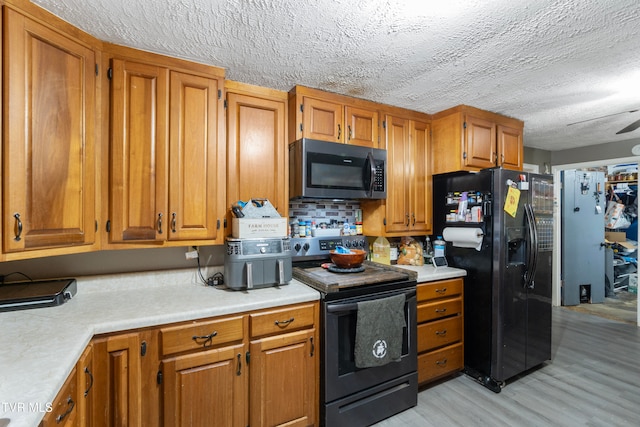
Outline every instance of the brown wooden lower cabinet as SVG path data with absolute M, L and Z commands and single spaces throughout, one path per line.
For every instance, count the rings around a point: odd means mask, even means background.
M 143 425 L 141 413 L 142 399 L 140 359 L 141 355 L 140 338 L 136 331 L 123 334 L 97 338 L 93 342 L 94 352 L 93 356 L 94 368 L 95 392 L 93 404 L 93 426 L 121 426 L 138 427 Z
M 418 379 L 420 386 L 430 382 L 455 373 L 463 369 L 464 365 L 463 281 L 462 277 L 443 281 L 420 283 L 417 288 L 418 307 L 417 311 L 418 331 Z
M 316 425 L 315 418 L 317 404 L 315 362 L 317 358 L 314 346 L 315 329 L 311 329 L 259 339 L 251 342 L 251 364 L 250 401 L 251 426 L 307 426 Z
M 246 345 L 240 344 L 173 357 L 163 361 L 164 413 L 164 426 L 185 426 L 234 427 L 248 426 L 246 401 L 248 378 L 248 368 L 245 362 L 246 352 Z
M 94 385 L 93 349 L 91 342 L 83 352 L 76 365 L 77 387 L 77 393 L 78 427 L 87 427 L 92 425 L 91 418 L 93 411 L 93 397 L 95 393 Z
M 104 335 L 96 336 L 85 350 L 55 400 L 52 412 L 46 414 L 40 426 L 142 426 L 146 427 L 203 426 L 211 427 L 278 426 L 318 426 L 319 366 L 317 327 L 319 323 L 319 302 L 311 302 L 269 309 Z
M 75 366 L 56 397 L 52 403 L 51 411 L 47 412 L 39 427 L 49 427 L 56 426 L 73 427 L 78 426 L 78 415 L 77 404 L 78 400 L 77 381 L 77 372 Z

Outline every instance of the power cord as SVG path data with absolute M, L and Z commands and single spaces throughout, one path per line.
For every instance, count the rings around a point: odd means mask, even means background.
M 5 284 L 5 279 L 10 276 L 15 275 L 17 274 L 22 276 L 29 280 L 31 282 L 33 282 L 33 279 L 27 275 L 21 272 L 12 272 L 5 275 L 0 275 L 0 286 Z
M 227 288 L 224 284 L 224 276 L 221 272 L 217 272 L 207 278 L 205 278 L 202 272 L 200 261 L 199 252 L 197 258 L 198 272 L 200 278 L 204 285 L 209 286 L 215 287 L 219 289 Z

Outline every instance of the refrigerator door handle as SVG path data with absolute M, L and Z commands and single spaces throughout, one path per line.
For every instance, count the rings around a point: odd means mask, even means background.
M 527 224 L 529 233 L 528 246 L 529 251 L 528 256 L 527 268 L 525 274 L 525 281 L 524 286 L 533 289 L 535 286 L 534 278 L 537 267 L 538 257 L 538 238 L 534 212 L 532 206 L 529 204 L 524 204 L 525 215 L 527 220 Z

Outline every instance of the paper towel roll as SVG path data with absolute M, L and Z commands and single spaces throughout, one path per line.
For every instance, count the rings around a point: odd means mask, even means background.
M 473 248 L 480 252 L 482 244 L 484 232 L 479 228 L 448 227 L 443 230 L 443 237 L 445 241 L 451 242 L 454 247 Z

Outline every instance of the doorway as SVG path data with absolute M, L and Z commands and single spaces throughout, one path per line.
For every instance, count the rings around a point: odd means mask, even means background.
M 560 165 L 552 166 L 552 171 L 556 185 L 554 186 L 555 198 L 557 202 L 554 208 L 554 248 L 553 271 L 553 290 L 552 303 L 556 306 L 560 306 L 562 302 L 561 272 L 562 256 L 562 248 L 561 244 L 562 228 L 561 218 L 562 212 L 560 201 L 561 193 L 560 185 L 561 181 L 561 171 L 577 169 L 598 168 L 621 164 L 638 164 L 638 157 L 611 159 L 593 162 Z M 640 327 L 640 308 L 637 304 L 638 300 L 638 293 L 635 294 L 636 310 L 636 324 Z M 638 241 L 638 235 L 635 240 Z

